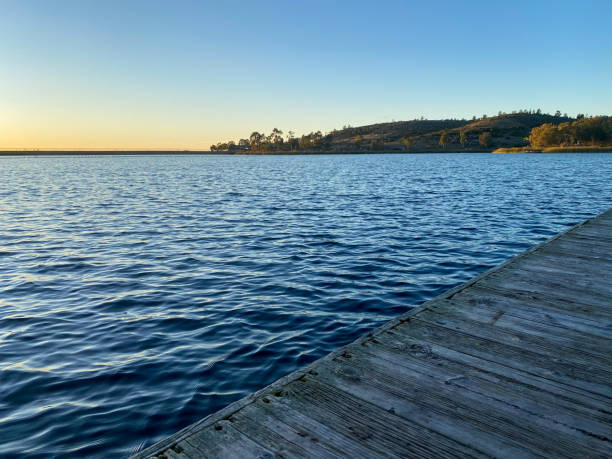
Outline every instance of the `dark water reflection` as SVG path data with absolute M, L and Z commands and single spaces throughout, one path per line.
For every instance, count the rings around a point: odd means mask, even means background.
M 423 155 L 252 157 L 189 156 L 181 157 L 82 157 L 0 158 L 0 455 L 125 455 L 178 429 L 350 341 L 384 321 L 469 278 L 561 230 L 608 208 L 612 197 L 612 155 Z

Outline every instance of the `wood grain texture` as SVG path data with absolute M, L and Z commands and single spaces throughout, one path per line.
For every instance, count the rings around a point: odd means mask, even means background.
M 612 457 L 612 209 L 581 224 L 410 311 L 310 365 L 291 374 L 136 454 L 135 458 L 278 457 Z

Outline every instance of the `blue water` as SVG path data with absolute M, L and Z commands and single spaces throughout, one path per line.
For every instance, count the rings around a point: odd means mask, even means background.
M 0 158 L 0 456 L 128 455 L 335 349 L 389 319 L 570 226 L 612 206 L 612 154 L 523 155 L 446 155 L 105 157 L 101 156 Z

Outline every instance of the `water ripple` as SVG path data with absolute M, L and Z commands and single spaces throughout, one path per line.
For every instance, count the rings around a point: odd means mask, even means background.
M 205 156 L 0 158 L 0 456 L 91 456 L 128 455 L 331 351 L 406 310 L 475 275 L 563 229 L 609 208 L 612 196 L 612 164 L 608 155 L 399 155 L 240 157 Z

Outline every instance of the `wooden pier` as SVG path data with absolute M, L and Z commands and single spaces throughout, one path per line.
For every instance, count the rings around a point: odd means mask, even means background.
M 249 457 L 439 457 L 462 456 L 495 457 L 612 457 L 612 210 L 577 226 L 389 322 L 356 341 L 246 397 L 138 453 L 135 457 L 181 458 L 216 457 L 238 458 Z

